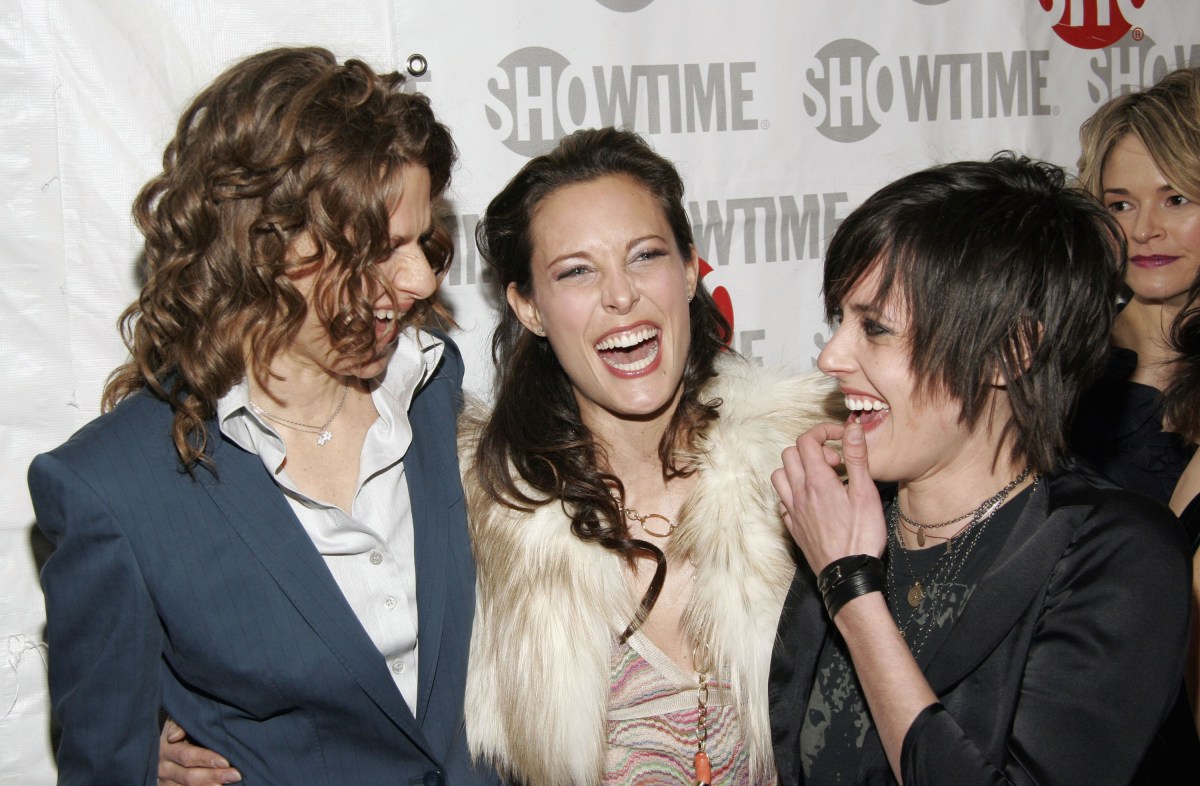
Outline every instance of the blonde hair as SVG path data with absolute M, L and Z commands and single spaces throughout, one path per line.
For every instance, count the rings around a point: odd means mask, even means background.
M 1145 145 L 1159 171 L 1170 184 L 1189 200 L 1200 201 L 1200 67 L 1178 69 L 1169 73 L 1152 87 L 1116 97 L 1099 108 L 1080 128 L 1081 155 L 1078 164 L 1080 186 L 1100 199 L 1103 193 L 1102 172 L 1106 157 L 1114 146 L 1127 135 L 1133 134 Z

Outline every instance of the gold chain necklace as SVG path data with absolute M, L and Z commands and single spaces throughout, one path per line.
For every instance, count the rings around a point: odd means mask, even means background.
M 635 509 L 623 506 L 619 508 L 621 512 L 628 520 L 638 522 L 644 531 L 651 536 L 663 538 L 669 537 L 677 528 L 679 522 L 674 522 L 664 515 L 656 513 L 641 514 Z M 658 519 L 665 523 L 667 528 L 665 532 L 661 531 L 655 531 L 647 526 L 647 522 L 652 519 Z

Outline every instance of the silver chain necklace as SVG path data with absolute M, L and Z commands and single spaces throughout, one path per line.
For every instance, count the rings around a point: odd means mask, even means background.
M 328 428 L 341 411 L 347 398 L 349 385 L 345 383 L 341 398 L 328 418 L 322 425 L 316 426 L 291 420 L 269 413 L 253 402 L 249 403 L 255 413 L 271 421 L 298 431 L 317 435 L 317 446 L 323 446 L 333 438 L 333 434 Z
M 900 540 L 899 530 L 901 514 L 898 495 L 889 509 L 889 527 L 887 544 L 888 558 L 886 581 L 888 604 L 902 635 L 909 644 L 914 657 L 918 656 L 949 599 L 950 588 L 956 581 L 988 524 L 1014 489 L 1029 476 L 1032 468 L 1028 466 L 1017 478 L 972 511 L 971 520 L 964 528 L 947 540 L 947 548 L 938 558 L 933 568 L 923 578 L 916 578 L 903 596 L 912 612 L 901 622 L 899 610 L 900 589 L 897 585 L 896 566 L 898 557 L 902 557 L 909 568 L 905 573 L 912 574 L 907 552 Z M 919 609 L 926 599 L 930 600 L 925 624 L 917 623 L 915 630 L 909 631 L 918 617 Z M 1041 474 L 1035 475 L 1030 491 L 1036 490 Z M 930 591 L 936 585 L 937 592 Z

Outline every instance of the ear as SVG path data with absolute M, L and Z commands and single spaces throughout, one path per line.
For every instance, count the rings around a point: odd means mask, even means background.
M 506 297 L 509 307 L 520 322 L 529 330 L 538 335 L 544 335 L 544 329 L 539 311 L 535 303 L 520 292 L 515 282 L 511 282 L 506 289 Z
M 697 289 L 699 280 L 699 258 L 695 246 L 689 246 L 690 257 L 684 261 L 685 271 L 685 277 L 689 302 L 694 295 Z

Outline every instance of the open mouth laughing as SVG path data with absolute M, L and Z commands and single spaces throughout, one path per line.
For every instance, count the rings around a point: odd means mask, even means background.
M 865 430 L 869 430 L 883 422 L 890 413 L 890 407 L 880 399 L 858 394 L 844 394 L 845 407 L 851 411 L 851 418 L 856 417 Z
M 593 346 L 605 364 L 618 373 L 624 375 L 633 375 L 648 370 L 658 358 L 660 346 L 660 329 L 649 324 L 629 329 L 623 329 L 605 336 Z

